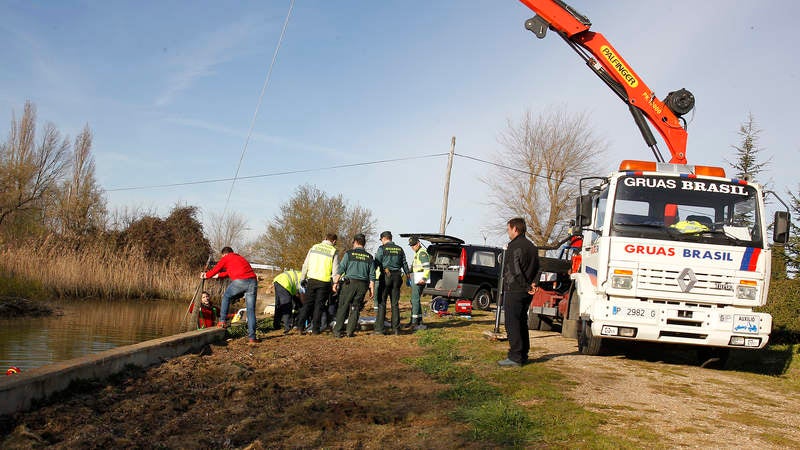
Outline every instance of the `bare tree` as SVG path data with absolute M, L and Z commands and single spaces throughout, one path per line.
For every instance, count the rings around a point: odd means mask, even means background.
M 70 176 L 63 182 L 56 199 L 56 216 L 53 221 L 53 230 L 63 234 L 73 236 L 81 236 L 103 228 L 106 220 L 106 208 L 103 193 L 96 181 L 94 159 L 91 154 L 92 140 L 92 134 L 87 124 L 81 133 L 76 137 L 73 147 Z
M 509 119 L 507 127 L 499 136 L 499 142 L 505 147 L 495 156 L 495 163 L 499 165 L 484 181 L 491 190 L 490 201 L 503 221 L 513 217 L 523 217 L 528 225 L 528 236 L 539 246 L 549 246 L 555 244 L 563 235 L 567 224 L 574 212 L 574 199 L 578 193 L 578 179 L 590 173 L 597 173 L 599 157 L 606 151 L 606 143 L 594 134 L 588 123 L 587 114 L 568 114 L 563 108 L 534 117 L 528 110 L 518 123 Z
M 67 139 L 62 139 L 54 125 L 50 123 L 44 125 L 39 143 L 36 143 L 36 111 L 32 103 L 26 102 L 23 114 L 19 121 L 12 115 L 11 127 L 8 137 L 0 146 L 0 227 L 11 215 L 33 211 L 41 211 L 44 207 L 45 197 L 54 193 L 69 164 L 69 143 Z
M 207 231 L 209 240 L 213 250 L 218 251 L 225 246 L 231 246 L 235 251 L 240 251 L 244 244 L 245 238 L 245 232 L 247 229 L 247 222 L 243 215 L 236 212 L 229 212 L 224 218 L 221 214 L 213 213 L 210 214 L 209 226 Z
M 349 247 L 355 234 L 362 233 L 369 235 L 374 232 L 374 221 L 371 210 L 358 206 L 350 207 L 341 195 L 330 196 L 313 186 L 307 184 L 299 187 L 292 198 L 280 207 L 280 212 L 268 223 L 266 232 L 259 238 L 256 248 L 259 257 L 263 258 L 267 263 L 286 268 L 299 268 L 302 264 L 309 248 L 323 239 L 328 232 L 338 233 L 337 247 L 341 251 Z

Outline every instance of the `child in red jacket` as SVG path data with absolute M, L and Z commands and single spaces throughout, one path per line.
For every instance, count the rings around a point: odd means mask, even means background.
M 201 295 L 201 301 L 200 310 L 198 316 L 198 329 L 213 327 L 216 323 L 218 316 L 217 308 L 210 302 L 210 295 L 207 291 L 203 291 Z M 193 302 L 188 312 L 193 312 L 194 304 Z

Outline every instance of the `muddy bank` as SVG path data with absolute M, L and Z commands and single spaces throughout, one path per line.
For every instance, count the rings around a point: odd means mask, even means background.
M 84 383 L 57 397 L 34 411 L 5 418 L 1 432 L 5 437 L 1 448 L 154 448 L 320 448 L 436 448 L 446 441 L 448 447 L 471 447 L 476 445 L 464 439 L 465 426 L 451 422 L 445 412 L 454 406 L 436 396 L 443 387 L 402 361 L 422 353 L 413 335 L 375 336 L 365 333 L 354 338 L 334 339 L 328 334 L 317 336 L 285 336 L 280 332 L 270 332 L 259 345 L 251 346 L 242 338 L 207 347 L 201 354 L 179 357 L 147 370 L 135 369 L 108 382 Z
M 4 318 L 33 317 L 50 316 L 48 315 L 58 314 L 58 310 L 44 302 L 40 301 L 35 301 L 18 297 L 6 297 L 4 296 L 0 298 L 0 317 Z

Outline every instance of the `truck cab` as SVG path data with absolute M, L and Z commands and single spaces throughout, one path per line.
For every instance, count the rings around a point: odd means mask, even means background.
M 771 260 L 762 187 L 744 180 L 725 178 L 722 168 L 633 161 L 623 161 L 620 170 L 607 177 L 581 180 L 581 189 L 589 192 L 578 201 L 577 222 L 583 231 L 581 271 L 570 275 L 574 281 L 574 305 L 580 321 L 579 348 L 588 353 L 597 353 L 604 339 L 621 339 L 698 345 L 725 348 L 761 348 L 768 342 L 772 321 L 768 314 L 754 312 L 753 308 L 764 305 L 767 299 Z M 788 212 L 778 211 L 775 217 L 774 240 L 784 239 L 788 229 Z

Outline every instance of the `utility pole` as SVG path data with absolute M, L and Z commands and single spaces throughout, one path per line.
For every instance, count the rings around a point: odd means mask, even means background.
M 439 233 L 444 235 L 447 223 L 447 213 L 449 192 L 450 178 L 454 156 L 456 138 L 454 135 L 451 140 L 451 145 L 449 153 L 447 168 L 445 176 L 442 213 Z

